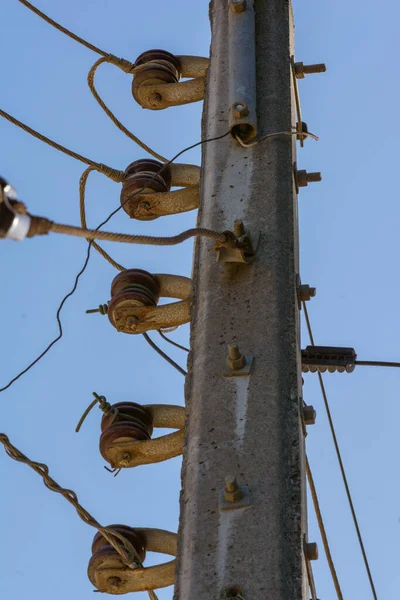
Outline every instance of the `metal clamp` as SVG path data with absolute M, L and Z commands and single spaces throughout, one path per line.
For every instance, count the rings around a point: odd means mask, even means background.
M 184 435 L 185 411 L 183 407 L 167 405 L 158 404 L 154 405 L 143 405 L 151 414 L 154 428 L 159 428 L 178 429 L 178 431 L 151 440 L 131 441 L 117 441 L 108 447 L 107 452 L 109 462 L 113 468 L 129 468 L 147 464 L 157 463 L 183 454 Z
M 251 235 L 246 232 L 243 222 L 240 219 L 234 222 L 234 232 L 238 240 L 238 245 L 235 247 L 216 246 L 215 249 L 217 254 L 216 258 L 217 262 L 230 263 L 238 263 L 251 264 L 255 259 L 256 252 L 260 238 L 260 232 Z
M 112 324 L 118 331 L 130 334 L 139 334 L 153 330 L 165 329 L 182 325 L 190 321 L 191 289 L 191 281 L 188 277 L 166 274 L 157 274 L 153 276 L 158 280 L 160 287 L 159 295 L 162 297 L 182 299 L 178 302 L 174 302 L 159 306 L 139 306 L 135 300 L 128 299 L 124 299 L 109 306 L 108 315 L 109 319 Z
M 176 56 L 161 50 L 152 50 L 142 54 L 136 61 L 132 86 L 132 94 L 138 104 L 144 108 L 152 110 L 158 110 L 204 100 L 205 78 L 209 64 L 209 58 L 190 56 Z M 181 77 L 190 79 L 188 81 L 180 82 Z
M 123 564 L 119 555 L 114 551 L 109 551 L 92 556 L 88 568 L 88 577 L 92 584 L 98 591 L 113 594 L 123 594 L 157 589 L 173 585 L 175 581 L 175 559 L 166 563 L 149 567 L 139 567 L 131 569 Z M 177 534 L 160 529 L 144 528 L 134 528 L 136 532 L 143 538 L 147 551 L 154 552 L 176 556 L 177 550 Z
M 200 167 L 194 165 L 173 163 L 164 169 L 168 171 L 168 178 L 162 175 L 163 180 L 167 180 L 164 191 L 156 190 L 157 180 L 150 177 L 148 172 L 138 172 L 124 181 L 121 193 L 121 203 L 125 211 L 132 218 L 140 220 L 152 220 L 159 217 L 181 213 L 199 208 L 200 184 Z M 133 195 L 137 189 L 144 189 L 139 195 Z M 170 187 L 181 187 L 182 189 L 171 191 Z M 143 183 L 145 175 L 148 179 L 148 183 Z M 161 170 L 162 163 L 157 163 Z

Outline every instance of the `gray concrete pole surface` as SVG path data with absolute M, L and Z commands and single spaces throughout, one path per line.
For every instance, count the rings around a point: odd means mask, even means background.
M 304 442 L 300 417 L 301 376 L 299 344 L 299 316 L 296 295 L 296 276 L 298 269 L 297 201 L 293 174 L 296 146 L 295 137 L 285 136 L 264 141 L 252 148 L 243 148 L 230 136 L 203 146 L 203 173 L 199 225 L 219 230 L 232 229 L 235 219 L 242 219 L 251 233 L 262 232 L 255 263 L 248 265 L 218 263 L 210 240 L 197 241 L 193 269 L 193 299 L 189 372 L 186 382 L 187 423 L 182 475 L 181 510 L 175 600 L 213 600 L 240 595 L 247 600 L 308 600 L 303 544 L 306 531 Z M 287 0 L 256 0 L 256 56 L 258 135 L 289 130 L 296 124 L 290 66 L 293 32 L 291 8 Z M 212 33 L 211 58 L 203 117 L 203 139 L 219 135 L 228 130 L 228 98 L 229 80 L 227 0 L 212 0 L 210 13 Z M 221 511 L 220 496 L 226 475 L 237 476 L 238 485 L 250 488 L 250 506 Z M 249 377 L 224 377 L 228 344 L 238 344 L 240 351 L 255 358 Z

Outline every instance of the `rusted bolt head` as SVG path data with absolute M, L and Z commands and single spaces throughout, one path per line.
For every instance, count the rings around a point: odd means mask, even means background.
M 238 501 L 242 498 L 243 494 L 242 490 L 240 488 L 237 483 L 235 476 L 229 475 L 225 478 L 224 497 L 225 501 L 233 503 Z
M 117 577 L 113 576 L 115 577 L 110 577 L 107 582 L 110 589 L 118 589 L 120 586 L 122 582 L 122 580 L 118 577 Z
M 235 491 L 238 487 L 236 479 L 236 477 L 232 475 L 228 475 L 225 479 L 225 487 L 226 491 L 231 492 Z
M 129 464 L 132 457 L 130 452 L 121 452 L 117 457 L 117 463 L 119 467 L 121 467 L 125 468 L 129 467 Z
M 309 542 L 305 544 L 305 553 L 307 560 L 311 561 L 319 559 L 318 558 L 318 548 L 317 543 L 313 542 Z
M 157 104 L 161 102 L 162 98 L 161 94 L 156 92 L 157 93 L 152 94 L 149 99 L 151 104 Z
M 238 13 L 243 12 L 246 8 L 246 0 L 231 0 L 230 3 L 230 7 L 233 12 Z
M 238 219 L 240 220 L 235 220 L 234 225 L 234 232 L 237 237 L 240 237 L 244 235 L 245 233 L 245 228 L 242 220 Z
M 229 369 L 233 370 L 237 370 L 241 369 L 245 366 L 246 362 L 245 356 L 243 356 L 240 352 L 238 347 L 236 344 L 228 346 L 228 357 L 226 363 Z
M 245 102 L 237 102 L 232 105 L 232 114 L 234 119 L 240 119 L 246 117 L 248 114 L 248 108 Z
M 297 293 L 299 302 L 302 302 L 309 301 L 311 298 L 316 296 L 316 289 L 315 287 L 311 287 L 307 284 L 301 284 L 297 289 Z
M 303 416 L 305 425 L 311 425 L 315 424 L 316 420 L 316 412 L 313 406 L 309 405 L 305 405 L 304 407 L 303 405 Z

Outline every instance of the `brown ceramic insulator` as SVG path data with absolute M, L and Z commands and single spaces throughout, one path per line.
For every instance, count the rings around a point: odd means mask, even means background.
M 113 280 L 111 286 L 111 296 L 112 298 L 118 293 L 124 290 L 128 286 L 137 284 L 148 290 L 154 298 L 155 305 L 159 301 L 160 285 L 158 279 L 150 273 L 141 269 L 127 269 L 116 276 Z
M 161 169 L 160 177 L 165 183 L 169 191 L 171 184 L 171 172 L 169 166 L 164 166 L 161 162 L 151 159 L 142 159 L 133 162 L 125 169 L 125 173 L 127 177 L 134 175 L 138 175 L 144 172 L 158 174 Z
M 153 179 L 149 175 L 141 174 L 137 174 L 129 177 L 125 180 L 122 186 L 120 196 L 120 202 L 124 211 L 130 216 L 131 208 L 131 204 L 139 205 L 146 202 L 145 194 L 153 192 L 158 193 L 164 193 L 169 191 L 165 182 L 159 175 L 155 175 Z
M 155 49 L 146 51 L 139 55 L 135 62 L 135 67 L 138 66 L 143 65 L 152 61 L 164 61 L 170 64 L 175 70 L 177 79 L 179 79 L 181 74 L 181 67 L 179 59 L 174 55 L 164 50 L 158 49 Z
M 138 555 L 140 562 L 143 563 L 145 559 L 146 553 L 145 541 L 141 535 L 133 528 L 124 525 L 116 524 L 107 526 L 109 527 L 122 535 L 132 544 Z M 116 551 L 103 536 L 99 531 L 94 537 L 91 550 L 93 555 L 100 552 L 105 554 L 108 553 L 116 553 Z
M 149 86 L 178 83 L 178 79 L 175 74 L 176 73 L 175 69 L 168 66 L 160 65 L 156 65 L 152 66 L 150 62 L 149 66 L 145 66 L 141 72 L 135 74 L 132 85 L 133 90 L 139 88 L 143 85 Z
M 126 419 L 125 415 L 135 420 L 134 423 L 141 423 L 151 437 L 153 430 L 153 419 L 149 410 L 141 405 L 133 402 L 122 402 L 113 404 L 111 408 L 116 409 L 118 412 L 116 417 L 112 410 L 103 415 L 101 422 L 101 430 L 102 432 L 110 426 L 117 422 L 124 421 L 128 421 L 131 419 Z
M 114 443 L 117 440 L 129 441 L 134 440 L 140 441 L 151 439 L 149 434 L 142 425 L 138 426 L 128 421 L 120 421 L 105 429 L 101 435 L 99 445 L 100 452 L 105 461 L 109 462 L 107 451 L 110 445 Z

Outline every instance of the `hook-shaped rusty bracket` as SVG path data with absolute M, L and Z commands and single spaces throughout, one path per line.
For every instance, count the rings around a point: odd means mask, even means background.
M 165 274 L 157 274 L 154 276 L 158 279 L 160 286 L 160 297 L 173 298 L 181 299 L 180 301 L 156 306 L 138 306 L 136 302 L 128 299 L 120 302 L 111 308 L 112 314 L 108 312 L 110 320 L 118 331 L 130 334 L 141 334 L 148 331 L 168 328 L 185 324 L 190 321 L 191 287 L 191 281 L 188 277 Z
M 142 108 L 153 110 L 158 110 L 190 103 L 200 101 L 204 99 L 205 78 L 209 64 L 209 58 L 191 56 L 176 56 L 180 64 L 180 75 L 184 78 L 188 78 L 188 81 L 169 83 L 158 81 L 156 76 L 152 74 L 151 61 L 145 63 L 135 68 L 132 86 L 132 93 L 134 98 Z M 148 77 L 143 79 L 143 75 L 148 71 Z M 140 78 L 134 76 L 140 74 Z
M 149 567 L 139 567 L 132 569 L 122 564 L 120 556 L 114 552 L 91 558 L 88 569 L 88 577 L 94 587 L 101 592 L 112 594 L 123 594 L 157 589 L 173 585 L 175 581 L 175 559 L 162 564 Z M 147 551 L 171 555 L 175 557 L 177 552 L 177 534 L 160 529 L 146 528 L 135 528 L 135 530 L 144 540 Z
M 145 189 L 140 195 L 133 195 L 124 205 L 124 209 L 130 217 L 140 220 L 151 220 L 160 217 L 185 212 L 199 208 L 200 167 L 188 164 L 175 164 L 173 163 L 168 166 L 171 174 L 171 187 L 181 187 L 182 189 L 171 191 L 156 192 L 149 188 Z M 129 192 L 129 182 L 127 182 L 125 194 L 128 198 Z M 123 203 L 125 199 L 123 195 L 121 199 Z
M 146 440 L 117 441 L 111 444 L 107 451 L 109 462 L 113 468 L 127 468 L 160 462 L 181 455 L 183 451 L 184 435 L 185 411 L 184 407 L 170 405 L 157 404 L 153 405 L 144 405 L 151 413 L 154 427 L 159 428 L 178 429 L 178 431 L 154 439 Z

